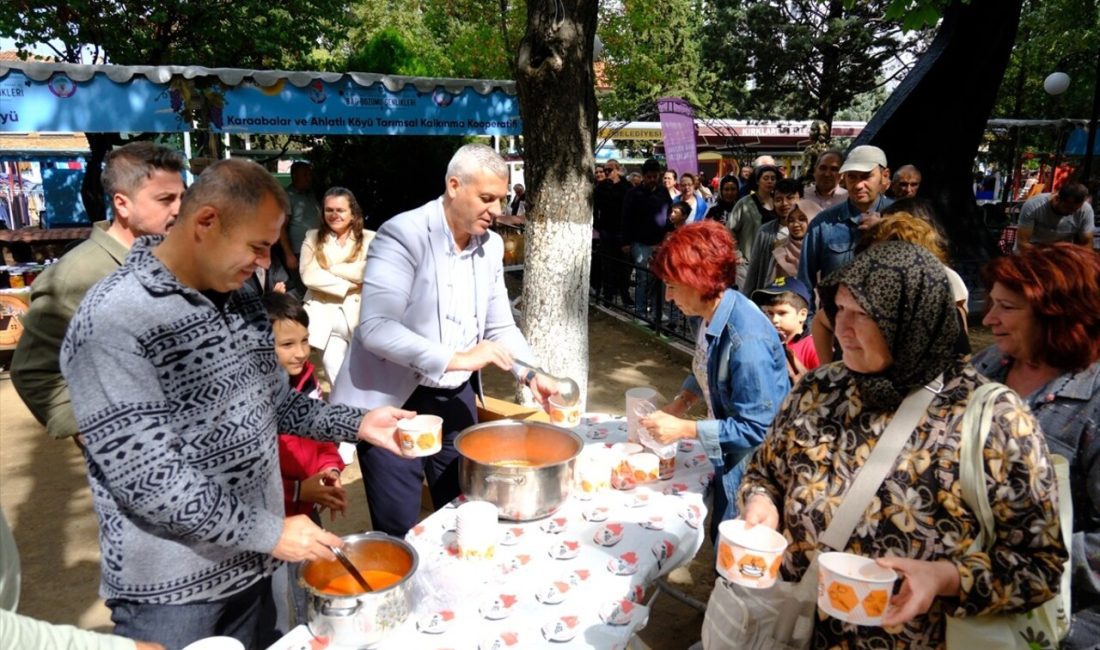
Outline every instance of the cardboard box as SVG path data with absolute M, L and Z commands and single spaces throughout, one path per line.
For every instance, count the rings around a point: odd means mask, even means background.
M 530 420 L 540 422 L 549 422 L 549 416 L 541 407 L 530 407 L 524 406 L 500 399 L 486 396 L 484 403 L 478 400 L 478 418 L 479 422 L 491 421 L 505 419 Z

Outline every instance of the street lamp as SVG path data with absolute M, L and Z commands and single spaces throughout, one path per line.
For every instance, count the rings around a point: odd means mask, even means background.
M 1048 94 L 1054 96 L 1060 95 L 1068 90 L 1071 80 L 1068 74 L 1061 72 L 1053 72 L 1044 80 L 1043 87 Z

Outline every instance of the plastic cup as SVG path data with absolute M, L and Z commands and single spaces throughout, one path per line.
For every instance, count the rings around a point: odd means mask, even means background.
M 731 582 L 750 588 L 769 588 L 775 583 L 788 542 L 783 535 L 764 525 L 757 525 L 746 529 L 744 519 L 722 521 L 719 525 L 719 541 L 716 562 L 717 572 Z
M 625 411 L 627 419 L 628 439 L 631 442 L 638 442 L 641 426 L 639 422 L 641 417 L 638 414 L 638 409 L 641 402 L 647 402 L 651 405 L 654 404 L 658 394 L 655 388 L 646 386 L 631 388 L 625 392 Z
M 673 477 L 675 470 L 675 460 L 679 445 L 677 442 L 667 445 L 662 445 L 655 440 L 644 427 L 639 426 L 639 442 L 647 449 L 660 459 L 659 478 L 664 481 Z M 635 412 L 641 419 L 658 410 L 652 403 L 643 400 L 638 403 Z
M 560 396 L 556 395 L 549 398 L 549 413 L 551 421 L 553 424 L 570 428 L 576 427 L 580 423 L 581 413 L 581 408 L 579 404 L 567 405 L 560 401 Z
M 434 415 L 418 415 L 411 418 L 399 420 L 396 425 L 398 431 L 402 453 L 407 457 L 419 457 L 431 455 L 440 452 L 442 445 L 442 418 Z
M 651 402 L 645 399 L 635 401 L 634 406 L 633 414 L 639 418 L 639 419 L 647 417 L 658 410 L 656 406 Z
M 828 552 L 818 556 L 819 577 L 818 607 L 833 617 L 852 624 L 868 626 L 881 626 L 897 576 L 893 570 L 879 565 L 872 559 L 848 553 Z
M 499 512 L 496 505 L 486 501 L 469 501 L 459 506 L 456 511 L 456 538 L 460 559 L 470 561 L 490 560 L 494 558 L 499 537 Z
M 227 636 L 216 636 L 199 640 L 192 643 L 183 648 L 183 650 L 245 650 L 244 645 L 235 638 Z

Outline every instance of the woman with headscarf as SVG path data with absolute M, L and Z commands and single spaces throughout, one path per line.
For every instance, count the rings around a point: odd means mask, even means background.
M 1059 243 L 1048 246 L 1028 247 L 1015 254 L 997 258 L 981 274 L 988 290 L 989 303 L 983 324 L 991 328 L 995 343 L 973 356 L 972 365 L 984 375 L 1007 385 L 1019 394 L 1038 421 L 1050 450 L 1068 459 L 1074 520 L 1072 548 L 1072 624 L 1062 649 L 1093 648 L 1100 639 L 1100 256 L 1077 244 Z
M 716 221 L 724 225 L 727 223 L 729 216 L 739 199 L 739 183 L 737 177 L 733 175 L 727 175 L 721 179 L 716 202 L 707 212 L 705 216 L 706 219 Z
M 866 230 L 856 248 L 857 255 L 875 245 L 888 241 L 904 241 L 923 247 L 939 259 L 948 278 L 960 325 L 956 348 L 957 353 L 967 354 L 971 352 L 966 325 L 968 292 L 961 277 L 947 265 L 947 255 L 944 241 L 931 221 L 905 212 L 895 211 L 881 217 L 870 229 Z M 819 358 L 823 363 L 834 360 L 835 336 L 827 314 L 820 312 L 814 316 L 812 327 L 813 340 Z
M 804 377 L 782 406 L 765 441 L 749 464 L 739 494 L 746 523 L 766 525 L 782 532 L 790 542 L 781 565 L 785 580 L 799 580 L 817 555 L 829 549 L 818 538 L 829 525 L 850 486 L 905 397 L 914 391 L 933 390 L 933 398 L 844 547 L 835 549 L 871 558 L 899 573 L 900 586 L 891 600 L 883 627 L 860 627 L 829 617 L 816 619 L 813 648 L 943 648 L 946 618 L 1025 612 L 1054 597 L 1066 556 L 1059 532 L 1053 465 L 1036 423 L 1016 396 L 1005 392 L 992 401 L 992 426 L 984 451 L 984 478 L 996 525 L 990 552 L 972 552 L 971 545 L 982 525 L 962 497 L 959 474 L 962 419 L 973 391 L 988 381 L 966 364 L 966 357 L 954 351 L 959 325 L 944 267 L 929 251 L 907 242 L 889 242 L 874 246 L 819 284 L 823 307 L 831 318 L 844 353 L 843 362 L 824 366 Z

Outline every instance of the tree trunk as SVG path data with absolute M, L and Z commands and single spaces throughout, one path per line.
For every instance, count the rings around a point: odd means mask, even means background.
M 1006 69 L 1015 40 L 1023 0 L 973 0 L 966 4 L 956 1 L 948 9 L 933 43 L 859 136 L 855 144 L 875 144 L 884 150 L 892 169 L 905 164 L 914 164 L 921 170 L 923 178 L 920 194 L 936 202 L 956 256 L 973 260 L 984 258 L 986 234 L 972 189 L 972 174 L 974 159 Z
M 524 124 L 524 155 L 527 204 L 526 249 L 521 326 L 536 355 L 549 372 L 574 378 L 580 387 L 583 405 L 587 395 L 588 355 L 588 298 L 591 256 L 593 171 L 597 110 L 594 88 L 593 60 L 598 0 L 527 0 L 527 28 L 518 50 L 515 69 L 521 114 Z
M 101 180 L 104 158 L 114 145 L 121 143 L 121 139 L 117 133 L 86 133 L 85 136 L 89 143 L 90 155 L 86 163 L 85 173 L 81 187 L 81 197 L 89 220 L 93 223 L 106 219 L 108 214 L 107 207 L 104 201 L 104 192 Z

